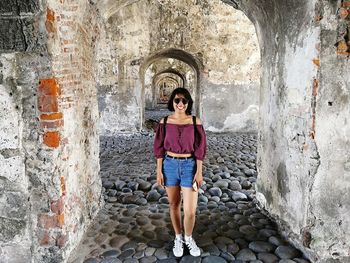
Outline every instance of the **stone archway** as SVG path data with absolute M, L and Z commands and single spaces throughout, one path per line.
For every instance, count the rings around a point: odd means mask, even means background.
M 201 80 L 203 72 L 204 67 L 200 60 L 196 58 L 191 54 L 183 50 L 170 48 L 170 49 L 161 50 L 153 54 L 144 60 L 140 68 L 140 76 L 142 83 L 142 90 L 144 90 L 145 84 L 145 73 L 147 69 L 151 64 L 160 59 L 165 58 L 169 58 L 178 60 L 183 62 L 190 66 L 195 73 L 195 81 L 196 85 L 193 92 L 194 98 L 195 111 L 199 117 L 200 115 L 200 90 Z M 144 116 L 144 114 L 141 115 Z
M 187 85 L 187 81 L 183 73 L 182 75 L 179 71 L 169 68 L 171 69 L 168 69 L 161 71 L 158 73 L 153 77 L 152 86 L 153 104 L 154 107 L 156 105 L 156 101 L 159 96 L 158 94 L 159 94 L 157 86 L 158 86 L 157 82 L 158 82 L 161 80 L 157 78 L 165 74 L 171 74 L 178 77 L 180 80 L 181 78 L 181 82 L 180 84 L 177 80 L 176 82 L 178 83 L 178 87 L 185 87 L 185 89 Z
M 163 104 L 167 102 L 170 96 L 172 90 L 173 90 L 178 87 L 182 86 L 176 78 L 168 74 L 161 74 L 160 76 L 159 74 L 159 79 L 154 81 L 155 83 L 155 99 L 156 97 L 155 103 L 159 104 L 161 103 Z

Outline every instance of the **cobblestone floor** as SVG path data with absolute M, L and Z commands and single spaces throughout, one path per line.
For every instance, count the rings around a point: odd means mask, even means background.
M 123 262 L 127 263 L 168 262 L 197 262 L 210 263 L 233 262 L 240 263 L 244 262 L 257 263 L 261 262 L 298 263 L 310 262 L 302 258 L 300 252 L 285 242 L 279 234 L 275 223 L 263 212 L 257 209 L 254 190 L 257 174 L 255 165 L 256 157 L 256 134 L 208 134 L 208 153 L 204 162 L 203 173 L 206 183 L 200 191 L 196 224 L 193 235 L 202 252 L 200 257 L 191 257 L 186 249 L 183 258 L 175 258 L 172 252 L 172 248 L 174 235 L 170 221 L 168 201 L 164 190 L 156 186 L 155 163 L 152 153 L 153 133 L 144 133 L 101 138 L 101 174 L 104 190 L 105 205 L 79 245 L 72 253 L 69 263 L 114 263 Z
M 163 105 L 162 104 L 162 108 L 154 109 L 155 110 L 147 109 L 145 111 L 145 119 L 151 119 L 159 122 L 161 118 L 162 118 L 167 115 L 169 115 L 172 113 L 168 111 L 168 109 Z

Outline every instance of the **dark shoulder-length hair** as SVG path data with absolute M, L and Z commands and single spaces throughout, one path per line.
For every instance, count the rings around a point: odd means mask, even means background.
M 184 96 L 188 101 L 188 104 L 185 112 L 187 115 L 191 115 L 192 111 L 193 101 L 191 96 L 188 90 L 184 88 L 180 87 L 175 89 L 174 89 L 168 101 L 168 110 L 171 111 L 175 111 L 173 104 L 173 101 L 176 95 L 180 94 Z

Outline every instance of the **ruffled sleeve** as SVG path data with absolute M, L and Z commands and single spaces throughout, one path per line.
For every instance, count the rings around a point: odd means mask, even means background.
M 204 129 L 202 125 L 197 125 L 196 128 L 195 144 L 194 155 L 197 160 L 203 160 L 206 154 L 206 149 L 207 145 L 206 140 L 206 135 Z
M 153 148 L 155 158 L 163 158 L 165 154 L 164 145 L 164 125 L 163 123 L 159 123 L 156 131 Z

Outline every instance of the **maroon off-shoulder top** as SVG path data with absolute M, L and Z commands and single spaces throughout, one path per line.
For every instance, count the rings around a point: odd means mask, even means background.
M 154 155 L 157 159 L 159 158 L 163 158 L 166 152 L 169 151 L 174 153 L 183 154 L 192 153 L 197 160 L 203 160 L 205 156 L 206 152 L 206 137 L 204 129 L 202 125 L 196 124 L 196 136 L 194 136 L 194 124 L 178 124 L 166 123 L 166 133 L 164 139 L 164 123 L 159 123 L 156 132 L 154 143 Z

